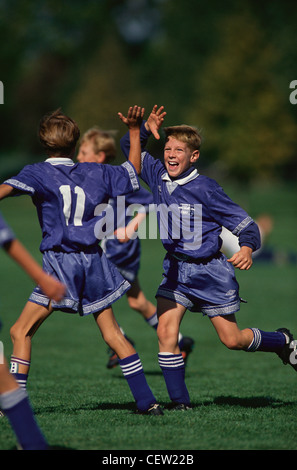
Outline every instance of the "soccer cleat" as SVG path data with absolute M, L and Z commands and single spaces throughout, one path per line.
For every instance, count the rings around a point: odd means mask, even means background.
M 162 409 L 160 405 L 156 403 L 149 406 L 151 407 L 147 408 L 149 409 L 144 411 L 140 410 L 136 410 L 135 414 L 148 415 L 153 415 L 157 416 L 158 415 L 162 415 L 164 414 Z
M 297 342 L 294 338 L 291 332 L 286 328 L 280 328 L 275 331 L 283 333 L 286 339 L 286 343 L 282 349 L 277 353 L 278 355 L 285 365 L 290 364 L 297 372 Z
M 192 408 L 191 404 L 180 403 L 172 402 L 172 403 L 168 405 L 168 410 L 175 411 L 184 411 L 191 410 Z
M 111 369 L 115 367 L 119 364 L 119 360 L 117 354 L 110 348 L 109 347 L 107 351 L 109 356 L 109 358 L 106 367 L 109 369 Z M 132 346 L 134 346 L 134 342 L 129 338 L 125 335 L 125 338 L 130 342 Z
M 185 365 L 186 365 L 189 355 L 193 350 L 194 346 L 195 343 L 193 339 L 189 337 L 183 337 L 183 344 L 181 348 L 181 353 L 184 360 Z
M 111 369 L 115 367 L 119 364 L 119 360 L 117 355 L 110 347 L 108 350 L 109 357 L 108 362 L 106 366 L 109 369 Z

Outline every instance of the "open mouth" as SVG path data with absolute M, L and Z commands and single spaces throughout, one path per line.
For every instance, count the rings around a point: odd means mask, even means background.
M 174 167 L 178 167 L 178 163 L 177 162 L 169 161 L 168 164 L 169 167 L 174 168 Z

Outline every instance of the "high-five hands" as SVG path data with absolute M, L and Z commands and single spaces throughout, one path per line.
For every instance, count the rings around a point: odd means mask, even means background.
M 165 115 L 166 117 L 166 113 L 164 110 L 164 106 L 160 106 L 159 109 L 157 105 L 154 105 L 154 106 L 145 124 L 146 129 L 151 132 L 158 141 L 160 138 L 159 132 L 158 132 L 164 121 Z
M 163 124 L 166 113 L 164 110 L 164 106 L 157 107 L 159 106 L 155 104 L 145 124 L 146 130 L 151 132 L 158 141 L 160 139 L 159 130 Z M 141 125 L 144 115 L 145 109 L 136 105 L 132 107 L 129 107 L 128 112 L 126 117 L 120 112 L 117 113 L 122 122 L 127 125 L 129 129 L 137 128 Z
M 140 127 L 143 119 L 145 109 L 136 105 L 132 107 L 129 107 L 128 112 L 126 118 L 123 114 L 119 112 L 118 113 L 119 118 L 121 119 L 123 123 L 127 125 L 129 129 L 138 128 Z

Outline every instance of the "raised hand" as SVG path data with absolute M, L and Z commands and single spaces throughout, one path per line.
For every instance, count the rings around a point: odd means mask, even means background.
M 119 111 L 118 115 L 122 122 L 127 125 L 129 129 L 138 128 L 140 128 L 143 118 L 145 109 L 136 105 L 133 107 L 129 107 L 128 112 L 126 117 L 121 113 Z
M 126 118 L 120 111 L 118 114 L 123 123 L 127 125 L 129 129 L 130 144 L 129 155 L 129 160 L 133 165 L 137 173 L 140 174 L 141 170 L 141 152 L 140 133 L 140 129 L 143 118 L 144 113 L 145 109 L 136 105 L 133 107 L 129 107 Z
M 159 109 L 157 105 L 154 105 L 154 106 L 145 124 L 146 130 L 151 131 L 155 138 L 158 140 L 160 139 L 159 130 L 163 123 L 166 115 L 166 113 L 164 110 L 164 106 L 160 106 Z

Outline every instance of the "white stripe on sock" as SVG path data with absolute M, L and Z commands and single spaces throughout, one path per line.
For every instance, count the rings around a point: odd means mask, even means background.
M 184 362 L 183 358 L 181 354 L 175 355 L 171 353 L 159 353 L 158 355 L 158 359 L 160 367 L 167 367 L 173 368 L 180 367 L 184 366 Z
M 136 360 L 131 363 L 123 365 L 120 365 L 122 371 L 124 375 L 125 376 L 133 374 L 142 370 L 142 365 L 140 359 Z

